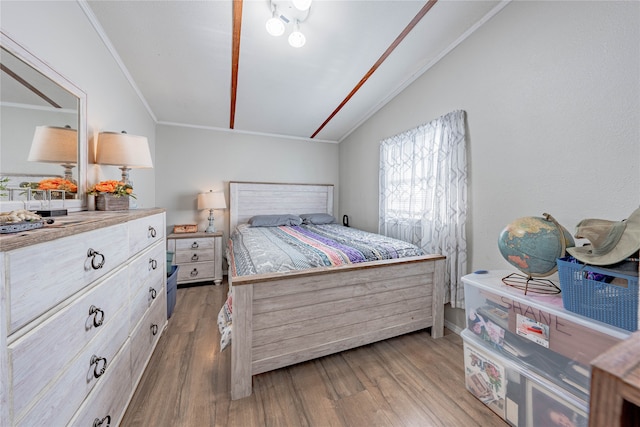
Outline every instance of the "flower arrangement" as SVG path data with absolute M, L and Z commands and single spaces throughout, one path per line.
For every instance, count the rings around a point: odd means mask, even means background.
M 66 179 L 60 178 L 49 178 L 40 181 L 37 188 L 39 190 L 63 190 L 67 192 L 73 193 L 77 193 L 77 185 L 71 181 Z
M 102 181 L 90 187 L 87 193 L 91 195 L 96 195 L 100 193 L 108 193 L 112 194 L 116 197 L 129 196 L 135 199 L 132 186 L 121 181 L 111 180 L 105 180 L 107 181 Z

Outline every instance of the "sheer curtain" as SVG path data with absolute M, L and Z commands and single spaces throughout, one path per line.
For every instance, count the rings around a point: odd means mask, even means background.
M 445 302 L 450 302 L 452 307 L 464 307 L 464 293 L 461 276 L 466 273 L 466 236 L 465 225 L 467 214 L 467 169 L 465 139 L 465 111 L 458 110 L 416 128 L 386 139 L 380 142 L 380 204 L 379 233 L 414 243 L 429 253 L 439 253 L 446 256 L 445 283 L 450 283 Z

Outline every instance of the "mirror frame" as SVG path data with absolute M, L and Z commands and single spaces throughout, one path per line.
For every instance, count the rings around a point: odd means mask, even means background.
M 86 210 L 86 203 L 88 156 L 87 108 L 87 96 L 85 92 L 26 49 L 5 32 L 0 30 L 0 46 L 20 60 L 43 75 L 78 99 L 78 121 L 77 125 L 78 135 L 78 162 L 77 166 L 78 180 L 78 199 L 73 199 L 60 201 L 52 200 L 52 207 L 57 207 L 58 202 L 70 211 Z M 1 210 L 25 209 L 24 201 L 0 201 Z

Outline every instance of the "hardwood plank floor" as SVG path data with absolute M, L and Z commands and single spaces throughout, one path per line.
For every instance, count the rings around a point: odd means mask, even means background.
M 178 287 L 176 306 L 121 424 L 126 427 L 145 426 L 240 426 L 244 427 L 263 426 L 501 426 L 508 425 L 468 392 L 464 385 L 463 352 L 461 337 L 450 332 L 442 338 L 433 340 L 427 331 L 417 332 L 255 376 L 251 397 L 235 401 L 230 401 L 230 348 L 220 352 L 217 314 L 226 296 L 227 286 L 226 281 L 220 286 Z

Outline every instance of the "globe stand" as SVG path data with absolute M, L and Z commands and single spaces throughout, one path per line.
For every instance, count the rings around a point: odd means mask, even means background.
M 551 281 L 552 280 L 535 278 L 516 273 L 512 273 L 502 278 L 502 282 L 506 285 L 520 290 L 524 290 L 525 295 L 529 292 L 540 294 L 557 294 L 561 292 L 560 288 Z

